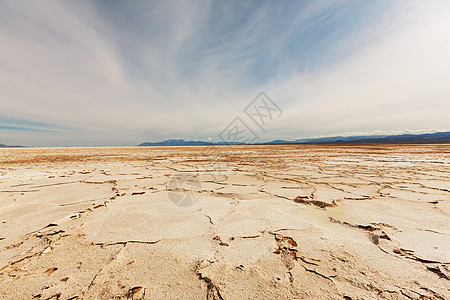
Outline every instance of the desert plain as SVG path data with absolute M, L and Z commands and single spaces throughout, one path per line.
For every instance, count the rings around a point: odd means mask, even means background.
M 388 145 L 278 145 L 262 146 L 77 148 L 40 148 L 0 149 L 0 299 L 450 299 L 450 145 Z

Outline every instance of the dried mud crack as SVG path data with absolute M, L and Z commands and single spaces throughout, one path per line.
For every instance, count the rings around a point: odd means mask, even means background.
M 446 299 L 450 293 L 450 229 L 448 221 L 450 214 L 450 145 L 388 145 L 300 145 L 219 147 L 217 153 L 209 154 L 201 147 L 171 148 L 92 148 L 60 149 L 1 149 L 0 178 L 0 299 L 177 299 L 184 297 L 195 299 Z M 196 195 L 190 206 L 179 207 L 170 200 L 169 193 Z M 172 186 L 169 182 L 181 174 L 192 174 L 186 185 Z

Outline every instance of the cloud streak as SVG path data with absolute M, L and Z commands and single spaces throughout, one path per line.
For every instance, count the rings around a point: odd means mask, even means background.
M 178 137 L 196 139 L 215 137 L 261 91 L 265 91 L 285 112 L 282 118 L 272 123 L 262 138 L 295 138 L 351 132 L 396 132 L 404 130 L 450 129 L 448 118 L 450 89 L 447 83 L 450 76 L 450 26 L 447 17 L 450 12 L 450 5 L 442 1 L 423 2 L 419 1 L 367 1 L 296 3 L 286 1 L 277 6 L 271 2 L 237 2 L 135 1 L 131 2 L 3 1 L 0 5 L 0 138 L 2 143 L 44 146 L 83 145 L 133 145 L 144 141 Z

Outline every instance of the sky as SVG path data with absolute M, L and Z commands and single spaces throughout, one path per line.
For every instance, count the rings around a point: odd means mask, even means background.
M 279 1 L 110 1 L 54 1 L 0 0 L 0 144 L 36 146 L 114 146 L 131 145 L 174 138 L 220 141 L 222 132 L 230 128 L 236 118 L 261 141 L 342 135 L 390 134 L 450 131 L 450 0 Z M 277 108 L 261 128 L 246 108 L 253 107 L 262 91 Z

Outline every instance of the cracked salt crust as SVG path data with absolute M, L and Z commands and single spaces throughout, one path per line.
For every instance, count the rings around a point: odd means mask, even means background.
M 450 294 L 450 145 L 410 145 L 344 146 L 283 145 L 279 146 L 253 146 L 219 147 L 212 157 L 202 147 L 148 148 L 0 149 L 0 298 L 69 299 L 161 299 L 187 297 L 191 299 L 302 299 L 306 298 L 361 299 L 447 299 Z M 170 181 L 185 173 L 194 174 L 192 188 L 185 186 L 175 189 L 181 195 L 195 194 L 199 200 L 189 207 L 178 207 L 169 199 Z

